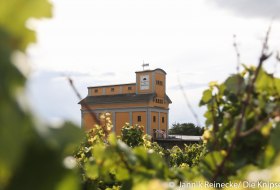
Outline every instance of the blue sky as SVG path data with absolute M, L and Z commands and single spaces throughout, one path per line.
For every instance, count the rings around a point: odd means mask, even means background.
M 272 32 L 270 36 L 270 49 L 274 51 L 280 51 L 280 27 L 279 18 L 280 2 L 275 0 L 264 1 L 260 0 L 230 0 L 226 1 L 218 0 L 198 0 L 194 1 L 174 0 L 53 0 L 54 10 L 54 17 L 49 20 L 30 20 L 27 25 L 37 31 L 38 43 L 29 46 L 27 60 L 30 64 L 29 78 L 27 95 L 32 108 L 43 121 L 50 122 L 68 119 L 80 124 L 80 109 L 77 98 L 67 83 L 66 76 L 71 76 L 82 96 L 86 97 L 88 85 L 89 86 L 135 82 L 135 72 L 142 69 L 141 65 L 144 60 L 150 64 L 150 69 L 161 68 L 167 72 L 167 93 L 173 102 L 170 106 L 170 125 L 175 122 L 196 122 L 187 107 L 182 93 L 178 87 L 178 77 L 184 87 L 187 95 L 199 117 L 202 124 L 205 109 L 197 106 L 202 93 L 210 81 L 217 81 L 221 82 L 230 74 L 236 72 L 236 56 L 233 46 L 233 35 L 237 35 L 237 42 L 241 57 L 241 63 L 256 64 L 267 28 L 273 18 Z M 273 58 L 266 64 L 267 69 L 272 71 L 276 62 Z

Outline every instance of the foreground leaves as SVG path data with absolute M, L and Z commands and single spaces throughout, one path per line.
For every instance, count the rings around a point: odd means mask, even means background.
M 61 190 L 76 190 L 80 188 L 79 182 L 79 178 L 75 170 L 75 166 L 68 163 L 70 159 L 76 145 L 80 140 L 82 133 L 77 127 L 69 123 L 66 123 L 58 129 L 51 129 L 46 126 L 36 124 L 32 114 L 25 105 L 23 89 L 25 84 L 26 78 L 16 66 L 14 56 L 20 52 L 23 54 L 29 44 L 35 42 L 35 33 L 31 29 L 27 28 L 27 21 L 32 18 L 51 17 L 51 4 L 46 0 L 0 0 L 0 98 L 0 189 L 8 189 L 15 190 L 19 189 L 28 190 L 32 189 L 43 190 L 48 190 L 52 189 Z M 23 66 L 28 68 L 28 65 Z
M 206 120 L 206 126 L 208 127 L 203 136 L 207 146 L 209 153 L 201 164 L 201 171 L 208 180 L 221 182 L 228 181 L 229 177 L 236 175 L 237 171 L 248 165 L 254 165 L 261 168 L 271 165 L 279 152 L 279 138 L 275 139 L 275 134 L 278 134 L 280 118 L 280 94 L 279 92 L 280 80 L 275 78 L 260 67 L 258 71 L 255 67 L 246 67 L 243 72 L 231 76 L 221 84 L 216 84 L 205 91 L 201 100 L 200 105 L 208 106 L 205 114 Z

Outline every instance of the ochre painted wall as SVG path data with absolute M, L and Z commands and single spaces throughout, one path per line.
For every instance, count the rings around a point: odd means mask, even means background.
M 150 131 L 152 136 L 154 137 L 153 134 L 154 128 L 155 130 L 158 129 L 159 119 L 158 115 L 160 114 L 157 112 L 151 112 L 151 130 Z M 154 122 L 154 118 L 155 116 L 155 120 Z
M 146 112 L 132 112 L 132 124 L 134 125 L 138 124 L 139 125 L 144 126 L 144 131 L 146 134 L 146 123 L 147 119 L 146 116 Z M 138 115 L 139 116 L 141 117 L 141 121 L 139 123 L 138 119 Z
M 113 125 L 115 121 L 114 130 L 118 136 L 119 135 L 121 134 L 121 129 L 124 125 L 126 123 L 130 123 L 131 125 L 135 125 L 137 124 L 143 126 L 144 126 L 144 131 L 146 134 L 147 120 L 148 122 L 147 116 L 147 112 L 145 111 L 132 111 L 131 114 L 132 117 L 130 121 L 130 112 L 115 112 L 115 119 L 114 121 L 112 110 L 108 110 L 105 112 L 110 113 L 110 118 L 112 122 Z M 160 112 L 161 113 L 152 111 L 150 117 L 150 123 L 148 123 L 148 126 L 150 126 L 150 134 L 153 135 L 153 130 L 155 129 L 159 129 L 167 131 L 167 127 L 168 116 L 166 113 Z M 91 115 L 88 113 L 84 113 L 83 118 L 83 126 L 86 131 L 92 128 L 93 128 L 96 123 L 93 119 Z M 101 125 L 105 125 L 104 121 L 101 120 Z M 141 121 L 138 121 L 138 116 L 141 116 Z M 162 117 L 164 117 L 164 122 L 162 122 Z M 132 120 L 132 123 L 129 122 Z M 99 115 L 96 117 L 99 117 L 100 113 Z M 155 121 L 154 119 L 155 116 Z
M 168 117 L 167 119 L 167 114 L 162 112 L 160 112 L 160 121 L 159 119 L 160 125 L 160 129 L 163 130 L 167 131 L 167 121 Z M 162 122 L 162 118 L 164 118 L 164 122 Z
M 143 107 L 160 107 L 164 109 L 168 109 L 169 108 L 169 104 L 167 102 L 164 104 L 160 104 L 155 102 L 155 101 L 152 101 L 148 102 L 132 103 L 121 104 L 123 103 L 107 104 L 101 104 L 89 105 L 89 108 L 93 110 L 96 109 L 101 109 L 122 108 L 126 108 Z M 83 108 L 82 106 L 82 110 L 85 110 L 84 106 Z
M 120 86 L 113 86 L 111 87 L 106 87 L 105 90 L 105 95 L 111 95 L 120 94 Z M 112 92 L 111 89 L 114 89 Z
M 122 88 L 122 94 L 136 93 L 136 85 L 123 85 Z M 128 87 L 131 87 L 131 90 L 128 90 Z
M 157 97 L 162 98 L 166 97 L 165 96 L 165 74 L 164 74 L 160 72 L 156 72 L 155 75 L 155 91 L 157 95 Z M 156 81 L 161 81 L 162 83 L 162 85 L 157 84 Z
M 123 94 L 136 93 L 136 84 L 126 84 L 122 85 L 114 85 L 110 86 L 98 87 L 88 88 L 88 95 L 91 96 L 111 95 L 119 94 Z M 128 87 L 132 87 L 131 88 L 129 91 Z M 98 90 L 98 92 L 95 92 L 95 90 Z M 112 88 L 114 89 L 113 91 L 111 90 Z
M 94 124 L 96 124 L 96 122 L 93 118 L 90 113 L 84 113 L 83 116 L 82 120 L 83 124 L 84 130 L 87 131 L 94 127 Z
M 169 107 L 169 106 L 168 102 L 162 103 L 164 104 L 158 103 L 156 102 L 156 98 L 154 101 L 149 103 L 149 106 L 152 107 L 159 107 L 164 109 L 168 109 Z
M 129 113 L 130 112 L 117 112 L 115 113 L 116 121 L 116 129 L 115 131 L 117 135 L 120 135 L 121 134 L 121 130 L 125 123 L 129 123 L 130 122 Z
M 97 88 L 89 88 L 88 91 L 88 95 L 91 96 L 99 96 L 103 94 L 103 92 L 102 88 L 101 88 L 95 87 Z M 97 92 L 94 91 L 98 90 L 97 91 Z

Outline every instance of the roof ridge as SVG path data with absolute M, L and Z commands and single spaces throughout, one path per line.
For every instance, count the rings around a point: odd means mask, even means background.
M 89 88 L 95 88 L 108 87 L 119 86 L 132 85 L 136 85 L 136 83 L 126 83 L 122 84 L 116 84 L 108 85 L 94 86 L 86 87 Z

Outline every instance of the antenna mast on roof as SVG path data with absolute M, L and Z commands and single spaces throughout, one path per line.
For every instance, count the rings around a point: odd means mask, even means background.
M 142 63 L 143 71 L 146 69 L 144 68 L 149 66 L 149 63 L 145 63 L 143 59 L 143 65 Z

